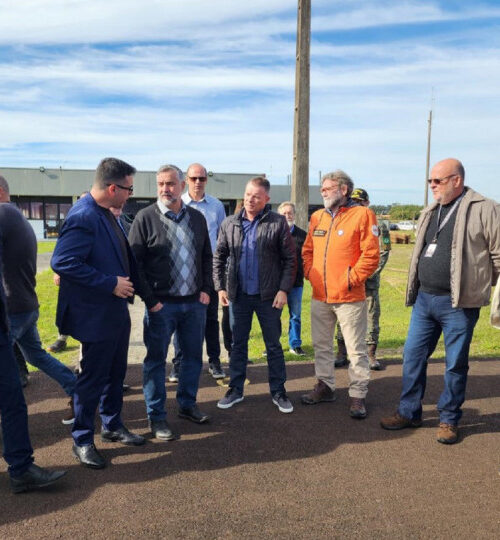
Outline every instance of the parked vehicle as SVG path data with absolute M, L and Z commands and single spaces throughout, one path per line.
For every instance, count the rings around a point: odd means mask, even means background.
M 400 221 L 402 222 L 398 222 L 397 225 L 399 230 L 414 230 L 414 222 L 410 221 Z
M 391 231 L 398 230 L 399 230 L 399 229 L 398 225 L 394 223 L 390 223 L 389 228 Z

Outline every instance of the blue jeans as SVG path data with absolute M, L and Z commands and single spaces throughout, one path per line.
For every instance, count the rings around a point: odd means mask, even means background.
M 221 353 L 219 332 L 218 309 L 218 292 L 213 289 L 210 292 L 210 302 L 207 307 L 206 320 L 204 336 L 209 363 L 220 367 L 220 353 Z M 178 369 L 183 357 L 183 352 L 176 334 L 175 332 L 173 340 L 175 355 L 172 360 L 172 362 Z
M 427 362 L 434 350 L 442 332 L 444 336 L 446 370 L 444 377 L 444 389 L 437 404 L 441 422 L 457 425 L 462 415 L 461 406 L 465 399 L 465 392 L 467 379 L 469 350 L 474 328 L 479 316 L 479 308 L 451 308 L 451 296 L 438 296 L 419 292 L 412 312 L 407 340 L 404 347 L 402 391 L 398 411 L 403 417 L 415 420 L 422 417 L 422 400 L 425 394 Z
M 248 355 L 248 343 L 254 311 L 256 313 L 261 327 L 267 354 L 268 372 L 269 383 L 271 394 L 285 391 L 286 373 L 283 351 L 280 343 L 281 331 L 281 310 L 272 307 L 273 300 L 262 301 L 259 295 L 249 295 L 242 293 L 237 296 L 235 301 L 230 303 L 230 312 L 233 337 L 233 343 L 230 358 L 230 387 L 235 389 L 242 395 L 245 380 Z
M 183 352 L 183 359 L 179 367 L 179 381 L 177 389 L 177 401 L 180 408 L 190 408 L 195 404 L 202 364 L 202 350 L 206 319 L 206 306 L 199 301 L 187 303 L 164 303 L 162 309 L 153 313 L 146 309 L 144 320 L 144 341 L 147 351 L 143 366 L 143 388 L 148 416 L 151 421 L 160 421 L 166 418 L 165 402 L 166 398 L 165 379 L 167 350 L 173 334 L 176 330 L 180 346 Z
M 12 348 L 12 342 L 3 329 L 0 329 L 0 411 L 3 447 L 3 455 L 9 466 L 9 474 L 13 477 L 18 477 L 25 473 L 33 462 L 33 452 L 28 431 L 28 422 L 27 409 L 19 378 L 19 374 Z
M 303 291 L 303 287 L 293 287 L 288 296 L 289 322 L 289 346 L 294 349 L 302 346 L 301 333 L 301 308 Z
M 21 349 L 27 362 L 36 367 L 58 382 L 69 397 L 73 396 L 76 382 L 76 377 L 70 369 L 43 349 L 41 343 L 37 327 L 37 322 L 39 315 L 38 310 L 30 312 L 10 314 L 9 319 L 12 339 L 16 341 Z

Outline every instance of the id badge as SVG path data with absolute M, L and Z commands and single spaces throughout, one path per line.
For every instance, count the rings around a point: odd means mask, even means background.
M 427 257 L 432 257 L 435 252 L 437 245 L 436 243 L 432 243 L 430 244 L 429 244 L 425 252 L 424 256 Z

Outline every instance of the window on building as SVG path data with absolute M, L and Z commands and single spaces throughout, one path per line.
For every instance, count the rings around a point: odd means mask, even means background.
M 43 202 L 39 201 L 31 201 L 30 204 L 30 219 L 43 219 Z

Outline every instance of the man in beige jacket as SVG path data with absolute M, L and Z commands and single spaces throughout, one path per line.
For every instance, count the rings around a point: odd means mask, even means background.
M 468 368 L 469 347 L 481 307 L 489 303 L 491 289 L 500 273 L 500 206 L 464 185 L 465 171 L 459 160 L 449 158 L 439 162 L 433 167 L 429 184 L 436 202 L 423 210 L 418 222 L 416 241 L 409 269 L 406 304 L 413 306 L 408 336 L 404 348 L 402 389 L 399 406 L 395 414 L 380 421 L 384 429 L 394 430 L 421 426 L 422 407 L 421 403 L 425 393 L 427 360 L 431 356 L 442 332 L 446 351 L 445 362 L 444 388 L 438 403 L 440 422 L 437 438 L 440 443 L 453 444 L 458 440 L 458 423 L 462 415 L 461 407 L 464 402 Z

